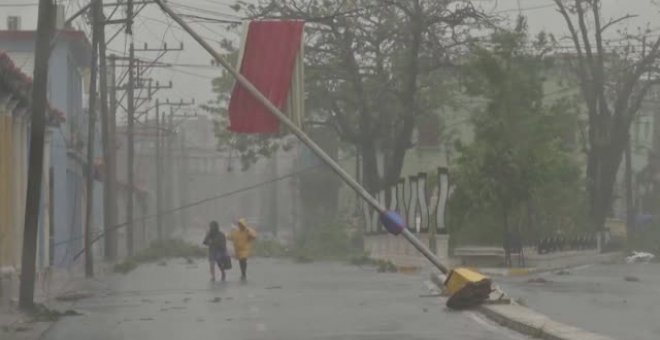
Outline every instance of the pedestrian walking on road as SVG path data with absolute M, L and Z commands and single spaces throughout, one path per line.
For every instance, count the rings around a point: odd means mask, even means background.
M 233 243 L 236 257 L 239 261 L 241 272 L 241 280 L 246 281 L 247 260 L 251 255 L 253 242 L 256 238 L 256 231 L 247 225 L 246 219 L 240 219 L 237 223 L 238 227 L 229 234 L 229 238 Z
M 225 234 L 219 229 L 219 225 L 216 221 L 212 221 L 209 226 L 209 230 L 204 239 L 203 244 L 209 247 L 208 255 L 210 268 L 211 281 L 216 281 L 215 268 L 216 264 L 219 268 L 221 273 L 221 281 L 225 282 L 226 278 L 225 270 L 231 269 L 231 259 L 227 253 L 226 238 Z

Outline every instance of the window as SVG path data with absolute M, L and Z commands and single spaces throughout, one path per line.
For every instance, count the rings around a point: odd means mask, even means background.
M 11 31 L 16 31 L 20 30 L 21 18 L 17 16 L 8 16 L 7 19 L 7 29 Z

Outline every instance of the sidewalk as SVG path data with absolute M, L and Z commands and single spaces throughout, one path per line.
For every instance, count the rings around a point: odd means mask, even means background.
M 540 255 L 534 254 L 526 258 L 528 266 L 524 268 L 482 267 L 477 266 L 476 269 L 486 275 L 493 277 L 510 277 L 525 276 L 564 269 L 594 264 L 613 263 L 623 259 L 624 256 L 622 252 L 600 253 L 597 251 L 570 251 L 557 253 Z M 397 267 L 400 272 L 425 272 L 435 269 L 428 260 L 420 255 L 394 255 L 390 256 L 380 256 L 380 258 L 391 262 Z M 459 260 L 455 258 L 447 260 L 450 268 L 460 266 Z
M 98 264 L 97 271 L 97 279 L 85 279 L 83 273 L 78 270 L 55 270 L 49 273 L 40 273 L 35 289 L 35 302 L 61 312 L 71 310 L 77 300 L 101 293 L 105 288 L 98 278 L 106 275 L 110 271 L 110 266 L 103 264 Z M 3 277 L 3 293 L 10 296 L 0 303 L 0 340 L 18 340 L 37 339 L 54 324 L 54 321 L 35 321 L 34 318 L 18 310 L 17 303 L 19 281 L 18 274 Z
M 555 321 L 544 315 L 514 302 L 503 303 L 500 301 L 488 301 L 475 310 L 479 312 L 496 323 L 530 337 L 548 340 L 615 340 L 609 337 L 583 330 L 576 327 Z M 444 276 L 436 273 L 431 273 L 431 281 L 442 289 L 442 283 L 444 280 Z M 493 293 L 499 298 L 502 295 Z
M 526 305 L 558 321 L 578 325 L 582 328 L 619 339 L 652 340 L 660 339 L 660 326 L 657 319 L 660 314 L 660 264 L 654 263 L 626 264 L 625 263 L 584 266 L 565 271 L 537 275 L 532 279 L 525 277 L 513 277 L 496 279 L 499 285 Z
M 493 277 L 509 277 L 524 276 L 588 265 L 596 264 L 613 263 L 624 258 L 623 252 L 599 253 L 595 252 L 567 252 L 534 257 L 529 262 L 532 266 L 524 268 L 477 268 L 481 273 Z

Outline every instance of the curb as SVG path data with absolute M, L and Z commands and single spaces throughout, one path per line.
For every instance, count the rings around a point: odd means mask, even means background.
M 478 308 L 478 311 L 491 320 L 505 327 L 525 335 L 546 340 L 614 340 L 613 338 L 590 332 L 552 320 L 546 316 L 535 311 L 514 303 L 505 305 L 485 305 Z
M 489 304 L 483 305 L 475 309 L 489 319 L 505 327 L 533 338 L 538 338 L 546 340 L 614 340 L 614 338 L 609 337 L 583 330 L 579 328 L 555 321 L 544 315 L 531 309 L 512 302 L 503 304 Z M 436 273 L 432 273 L 430 279 L 438 288 L 443 289 L 443 284 L 444 280 L 442 276 Z

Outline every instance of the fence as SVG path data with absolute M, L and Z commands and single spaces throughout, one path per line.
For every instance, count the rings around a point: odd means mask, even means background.
M 432 230 L 439 234 L 446 234 L 445 214 L 449 195 L 449 177 L 447 168 L 441 167 L 431 174 L 423 172 L 416 175 L 401 179 L 395 184 L 376 193 L 375 197 L 390 210 L 397 211 L 407 223 L 409 230 L 418 233 L 426 233 Z M 375 235 L 387 233 L 379 222 L 379 216 L 377 211 L 364 202 L 359 202 L 366 227 L 365 231 L 367 235 Z M 389 193 L 389 203 L 386 201 Z
M 585 234 L 583 235 L 569 237 L 559 236 L 555 236 L 543 238 L 538 240 L 535 246 L 538 254 L 544 254 L 551 253 L 574 250 L 590 250 L 598 248 L 597 235 L 593 234 Z

